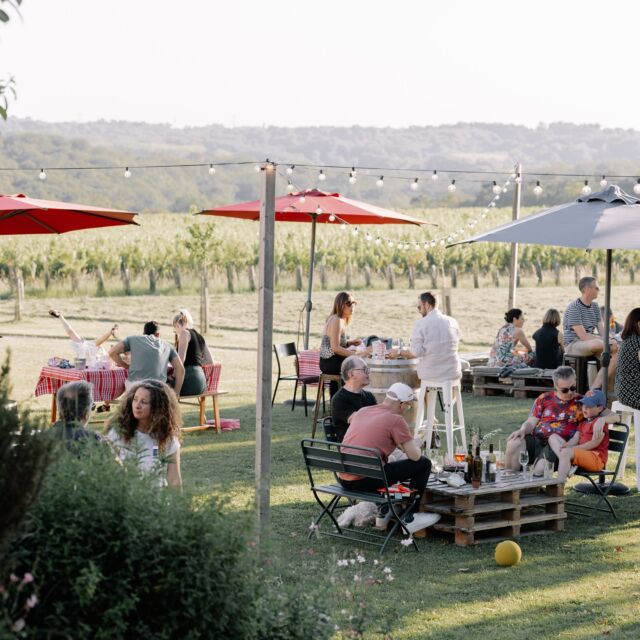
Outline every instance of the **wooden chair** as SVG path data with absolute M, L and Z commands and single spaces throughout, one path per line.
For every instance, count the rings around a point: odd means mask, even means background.
M 307 385 L 317 384 L 319 380 L 319 375 L 301 375 L 300 371 L 298 354 L 295 343 L 291 342 L 290 343 L 276 344 L 273 345 L 278 372 L 271 405 L 274 404 L 280 380 L 295 382 L 292 404 L 292 411 L 294 411 L 298 386 L 302 386 L 302 397 L 304 404 L 305 416 L 308 416 Z M 294 363 L 295 373 L 283 375 L 282 370 L 283 360 L 294 357 Z
M 314 438 L 316 432 L 318 421 L 323 421 L 326 417 L 330 416 L 330 413 L 327 414 L 326 410 L 325 393 L 325 386 L 330 384 L 331 380 L 337 382 L 339 387 L 342 387 L 342 377 L 338 374 L 329 374 L 321 373 L 319 378 L 317 394 L 314 409 L 314 414 L 312 424 L 312 432 L 311 437 Z M 319 417 L 320 407 L 320 402 L 322 402 L 323 415 Z
M 609 513 L 617 518 L 614 508 L 608 497 L 610 491 L 617 478 L 624 457 L 623 453 L 625 449 L 629 433 L 628 425 L 621 423 L 609 426 L 609 442 L 608 451 L 617 453 L 614 469 L 607 471 L 606 467 L 597 473 L 578 468 L 575 475 L 587 479 L 591 484 L 597 496 L 596 504 L 586 504 L 582 502 L 572 502 L 566 501 L 566 511 L 575 515 L 591 517 L 598 511 Z M 600 505 L 606 502 L 606 507 Z M 605 484 L 605 479 L 609 480 Z
M 409 532 L 399 513 L 400 499 L 390 492 L 382 460 L 377 450 L 369 448 L 340 444 L 322 440 L 306 439 L 301 441 L 302 452 L 309 478 L 310 488 L 322 511 L 313 523 L 309 535 L 310 539 L 314 534 L 333 536 L 355 541 L 359 543 L 380 546 L 381 555 L 397 531 Z M 372 502 L 378 505 L 386 504 L 394 516 L 393 523 L 386 535 L 375 533 L 365 529 L 359 530 L 340 526 L 335 516 L 335 512 L 342 498 L 352 501 L 357 500 Z M 374 478 L 380 481 L 380 486 L 386 491 L 371 493 L 346 489 L 340 484 L 318 484 L 314 474 L 324 471 L 351 473 L 368 478 Z M 326 515 L 331 521 L 335 530 L 320 530 L 320 524 Z M 408 511 L 417 506 L 417 498 L 412 496 Z M 416 551 L 420 550 L 412 537 L 411 542 Z M 331 496 L 328 502 L 322 501 L 325 495 Z
M 216 433 L 220 433 L 221 429 L 219 408 L 218 401 L 218 396 L 227 394 L 228 392 L 218 389 L 221 367 L 220 362 L 202 366 L 205 375 L 207 386 L 205 392 L 197 396 L 180 396 L 179 401 L 182 404 L 186 404 L 199 407 L 199 425 L 191 427 L 182 427 L 181 432 L 189 432 L 210 429 L 215 429 Z M 205 405 L 207 397 L 212 399 L 213 417 L 213 424 L 206 423 Z M 189 401 L 196 400 L 195 403 Z

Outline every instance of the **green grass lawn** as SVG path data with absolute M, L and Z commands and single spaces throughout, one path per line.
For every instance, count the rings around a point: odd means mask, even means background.
M 299 441 L 310 434 L 310 423 L 301 406 L 292 411 L 280 402 L 292 395 L 292 387 L 283 383 L 273 416 L 270 562 L 299 580 L 297 588 L 317 590 L 339 627 L 336 638 L 364 629 L 363 637 L 404 639 L 481 637 L 485 639 L 554 638 L 640 638 L 640 501 L 635 488 L 628 497 L 614 499 L 619 518 L 615 521 L 603 515 L 589 521 L 569 516 L 564 533 L 522 538 L 523 560 L 516 568 L 499 568 L 493 560 L 494 545 L 461 548 L 440 539 L 419 541 L 420 553 L 395 545 L 380 559 L 377 550 L 327 538 L 308 540 L 308 528 L 317 511 L 302 463 Z M 221 385 L 231 393 L 222 399 L 222 416 L 241 419 L 241 430 L 219 434 L 202 432 L 185 435 L 183 455 L 184 489 L 194 494 L 194 503 L 213 497 L 225 498 L 229 514 L 243 527 L 252 514 L 255 458 L 256 296 L 248 294 L 226 294 L 213 298 L 214 328 L 207 337 L 216 358 L 223 362 Z M 165 322 L 165 337 L 169 337 L 168 320 L 181 305 L 197 309 L 195 296 L 100 299 L 93 298 L 27 301 L 28 319 L 18 325 L 9 322 L 11 302 L 0 301 L 1 343 L 12 348 L 14 395 L 22 404 L 44 413 L 49 407 L 49 397 L 35 400 L 31 398 L 40 366 L 52 355 L 72 355 L 57 323 L 45 315 L 49 305 L 60 307 L 88 338 L 100 334 L 115 320 L 121 324 L 121 335 L 140 332 L 143 321 L 154 318 Z M 359 304 L 352 335 L 375 333 L 408 336 L 416 317 L 414 309 L 415 291 L 358 291 Z M 505 290 L 457 290 L 453 306 L 467 340 L 465 348 L 486 347 L 498 328 L 506 298 Z M 463 394 L 466 422 L 485 432 L 500 428 L 502 439 L 526 417 L 532 401 L 502 397 L 478 398 Z M 530 289 L 519 291 L 519 305 L 529 313 L 528 335 L 536 328 L 539 311 L 547 306 L 562 308 L 575 294 L 572 289 Z M 294 340 L 298 312 L 304 300 L 303 293 L 277 294 L 274 341 Z M 313 331 L 316 343 L 334 292 L 318 293 Z M 614 293 L 614 310 L 620 315 L 634 303 L 635 287 L 619 287 Z M 635 468 L 628 464 L 626 483 L 635 487 Z M 185 422 L 195 424 L 196 410 L 185 409 Z M 339 568 L 339 559 L 355 559 L 355 564 Z

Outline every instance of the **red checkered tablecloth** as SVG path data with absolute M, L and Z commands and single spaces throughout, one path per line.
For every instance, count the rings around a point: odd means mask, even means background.
M 110 401 L 115 399 L 123 393 L 125 381 L 127 377 L 127 370 L 119 367 L 93 370 L 89 369 L 80 370 L 75 368 L 67 369 L 50 366 L 44 366 L 41 371 L 36 387 L 35 394 L 37 396 L 56 393 L 60 387 L 68 382 L 80 380 L 85 380 L 93 385 L 93 396 L 95 401 Z
M 218 386 L 220 377 L 221 369 L 221 363 L 214 363 L 212 364 L 206 364 L 202 366 L 205 375 L 207 387 L 206 392 L 214 392 L 218 390 Z
M 319 377 L 321 374 L 319 363 L 319 351 L 309 350 L 303 350 L 298 353 L 298 374 L 300 377 L 315 376 Z M 330 381 L 325 381 L 325 387 L 330 386 Z M 314 386 L 313 382 L 310 386 Z

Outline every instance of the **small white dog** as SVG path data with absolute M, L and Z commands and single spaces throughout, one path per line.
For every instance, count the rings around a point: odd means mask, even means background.
M 357 527 L 363 527 L 375 522 L 377 511 L 377 507 L 375 503 L 369 502 L 360 502 L 345 509 L 338 519 L 338 524 L 342 527 L 346 527 L 350 525 Z

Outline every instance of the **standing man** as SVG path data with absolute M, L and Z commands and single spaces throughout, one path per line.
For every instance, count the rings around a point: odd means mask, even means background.
M 377 401 L 373 394 L 363 389 L 369 384 L 369 369 L 363 359 L 357 356 L 348 356 L 341 365 L 341 374 L 344 384 L 331 399 L 331 418 L 333 429 L 333 434 L 327 433 L 327 439 L 342 442 L 351 420 L 353 414 L 363 407 L 376 405 Z
M 579 282 L 580 297 L 569 304 L 566 309 L 563 322 L 564 350 L 566 355 L 585 356 L 594 355 L 600 358 L 604 349 L 604 338 L 608 339 L 611 346 L 611 358 L 608 371 L 609 379 L 614 381 L 618 355 L 617 341 L 609 339 L 609 332 L 605 329 L 599 306 L 595 301 L 598 295 L 599 287 L 595 278 L 591 277 L 583 277 Z M 602 368 L 598 373 L 592 385 L 593 389 L 603 388 L 603 373 Z M 598 329 L 598 335 L 594 332 Z
M 118 366 L 128 369 L 127 390 L 132 383 L 147 379 L 152 379 L 167 383 L 167 367 L 170 362 L 173 368 L 175 382 L 174 387 L 175 394 L 179 397 L 184 378 L 184 367 L 175 349 L 159 338 L 159 324 L 153 320 L 144 324 L 143 335 L 130 336 L 115 344 L 109 351 L 109 355 Z M 130 352 L 130 364 L 126 363 L 121 356 L 126 352 Z

